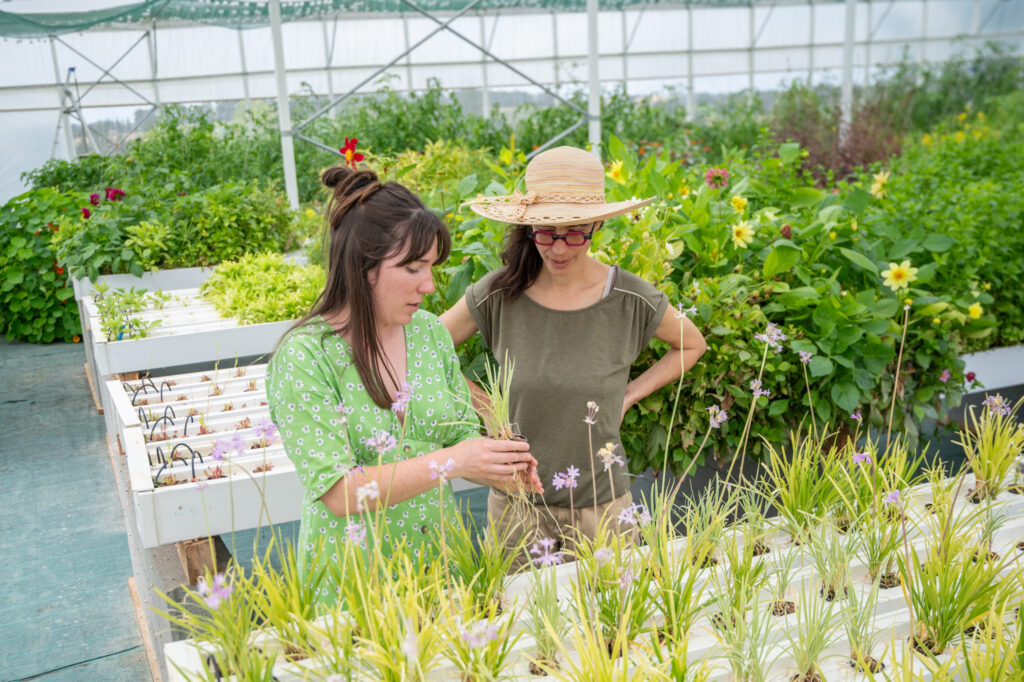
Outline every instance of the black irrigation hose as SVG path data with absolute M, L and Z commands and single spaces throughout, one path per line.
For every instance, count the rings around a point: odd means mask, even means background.
M 158 445 L 156 448 L 156 454 L 158 462 L 166 462 L 161 446 Z
M 166 416 L 166 413 L 165 415 L 154 421 L 152 428 L 150 433 L 149 440 L 152 441 L 155 434 L 156 429 L 162 421 L 168 421 L 173 427 L 174 423 L 174 420 Z
M 160 395 L 160 401 L 163 402 L 163 392 L 165 387 L 170 391 L 172 386 L 166 381 L 162 381 L 160 387 L 159 391 Z
M 202 456 L 199 452 L 193 449 L 187 443 L 177 443 L 171 451 L 170 455 L 172 462 L 178 448 L 183 447 L 187 449 L 191 454 L 191 464 L 192 478 L 196 478 L 195 467 L 195 457 L 198 456 L 201 464 L 204 463 Z

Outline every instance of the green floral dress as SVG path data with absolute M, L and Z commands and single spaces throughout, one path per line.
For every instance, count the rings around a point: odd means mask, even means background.
M 479 435 L 480 429 L 449 333 L 435 315 L 419 310 L 405 329 L 408 385 L 413 389 L 403 425 L 393 411 L 376 406 L 365 389 L 352 360 L 351 347 L 320 317 L 286 335 L 269 364 L 266 381 L 269 408 L 289 458 L 295 465 L 304 490 L 298 548 L 300 571 L 304 576 L 319 545 L 326 560 L 339 562 L 339 542 L 357 542 L 388 554 L 395 539 L 404 536 L 413 548 L 429 547 L 441 517 L 439 494 L 436 488 L 388 508 L 384 513 L 382 538 L 377 542 L 365 532 L 375 524 L 373 514 L 355 514 L 343 518 L 335 515 L 318 499 L 352 468 L 395 462 L 429 453 Z M 322 602 L 334 603 L 338 591 L 329 574 L 319 597 Z M 446 516 L 458 513 L 448 484 L 441 488 Z M 390 440 L 389 434 L 396 443 L 381 454 L 378 442 Z

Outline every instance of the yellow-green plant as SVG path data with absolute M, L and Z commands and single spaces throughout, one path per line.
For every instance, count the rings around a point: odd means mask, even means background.
M 977 625 L 994 609 L 1002 608 L 1017 582 L 1022 568 L 1013 564 L 1013 556 L 997 561 L 978 556 L 978 548 L 960 538 L 971 537 L 978 526 L 977 514 L 963 514 L 959 517 L 947 516 L 945 528 L 927 538 L 925 547 L 920 551 L 908 540 L 904 530 L 904 547 L 897 555 L 897 562 L 906 600 L 911 611 L 913 627 L 912 637 L 917 650 L 935 655 L 941 654 L 953 639 L 970 626 Z M 925 522 L 934 524 L 937 517 L 931 515 Z
M 805 581 L 797 604 L 795 628 L 786 632 L 789 643 L 789 652 L 793 659 L 797 673 L 792 679 L 798 682 L 821 679 L 821 665 L 825 651 L 831 645 L 839 625 L 834 602 L 821 598 L 817 591 L 809 581 Z
M 989 396 L 979 418 L 973 405 L 968 410 L 966 423 L 958 442 L 963 448 L 970 468 L 976 479 L 976 484 L 970 495 L 973 500 L 992 499 L 1004 490 L 1015 462 L 1024 449 L 1024 433 L 1015 417 L 1024 401 L 1020 400 L 1011 410 L 1002 396 Z
M 317 615 L 317 596 L 326 574 L 326 567 L 321 559 L 323 555 L 322 548 L 310 563 L 310 568 L 304 574 L 299 570 L 297 557 L 293 547 L 285 546 L 276 552 L 280 562 L 280 570 L 272 566 L 271 553 L 280 546 L 275 536 L 268 545 L 262 557 L 254 556 L 252 566 L 252 578 L 261 588 L 253 593 L 253 607 L 264 627 L 268 627 L 280 643 L 286 660 L 300 660 L 309 656 L 310 625 Z
M 655 490 L 651 502 L 652 522 L 641 527 L 640 534 L 648 549 L 647 560 L 650 569 L 654 611 L 663 621 L 658 633 L 666 642 L 684 644 L 702 609 L 702 593 L 707 582 L 700 580 L 701 570 L 707 559 L 709 546 L 701 548 L 701 542 L 677 537 L 670 507 L 672 499 L 661 489 Z
M 729 628 L 746 619 L 748 611 L 754 606 L 762 589 L 766 587 L 770 576 L 769 564 L 756 556 L 754 550 L 754 545 L 737 532 L 726 532 L 719 545 L 723 566 L 711 574 L 711 584 L 715 594 L 714 605 L 719 611 L 712 617 L 717 628 Z
M 558 597 L 557 574 L 552 570 L 542 571 L 534 569 L 531 575 L 531 591 L 524 610 L 529 617 L 525 625 L 526 630 L 534 639 L 534 651 L 531 657 L 531 669 L 551 675 L 559 667 L 557 656 L 560 645 L 568 633 L 569 622 L 560 605 Z
M 485 363 L 485 379 L 481 387 L 484 395 L 482 404 L 477 405 L 477 410 L 480 415 L 488 434 L 493 438 L 505 440 L 515 440 L 519 435 L 510 422 L 509 408 L 510 404 L 510 390 L 514 369 L 514 359 L 510 359 L 506 350 L 503 366 L 494 370 L 490 362 Z
M 462 584 L 478 609 L 482 611 L 492 605 L 501 606 L 501 601 L 510 572 L 517 556 L 523 552 L 525 539 L 520 537 L 515 542 L 512 535 L 518 531 L 517 525 L 503 523 L 501 519 L 494 523 L 486 533 L 480 533 L 471 517 L 468 525 L 461 511 L 441 521 L 448 527 L 446 546 L 452 572 L 452 579 Z
M 873 580 L 870 589 L 863 593 L 856 589 L 850 589 L 840 618 L 850 646 L 850 663 L 859 671 L 873 673 L 881 670 L 880 661 L 872 655 L 882 633 L 875 625 L 875 621 L 879 590 L 878 580 Z
M 745 618 L 736 618 L 732 623 L 714 628 L 714 634 L 722 646 L 722 654 L 732 674 L 732 679 L 738 682 L 767 682 L 772 667 L 782 654 L 782 650 L 775 646 L 771 635 L 772 619 L 770 608 L 763 604 L 759 604 L 751 608 Z M 727 607 L 728 601 L 720 606 Z
M 706 488 L 697 498 L 683 507 L 681 511 L 681 520 L 686 532 L 689 555 L 696 567 L 703 568 L 716 564 L 716 549 L 725 532 L 727 521 L 734 506 L 730 494 L 723 484 Z
M 1007 609 L 1003 608 L 991 612 L 973 632 L 963 647 L 962 661 L 957 671 L 966 682 L 988 682 L 998 680 L 1024 680 L 1024 629 L 1015 617 L 1011 623 L 1008 618 Z
M 827 600 L 845 599 L 850 583 L 850 563 L 855 553 L 858 539 L 855 533 L 841 533 L 832 521 L 826 521 L 816 528 L 809 534 L 806 547 L 817 576 L 821 580 L 819 594 Z
M 801 438 L 799 431 L 790 434 L 790 453 L 783 452 L 770 443 L 765 443 L 768 454 L 765 476 L 770 485 L 768 495 L 787 525 L 795 542 L 804 542 L 817 520 L 823 517 L 839 500 L 837 489 L 833 482 L 839 478 L 838 471 L 841 467 L 838 452 L 834 449 L 823 451 L 822 441 L 814 438 Z
M 443 654 L 460 671 L 463 682 L 495 682 L 508 678 L 511 672 L 508 663 L 513 648 L 524 631 L 513 631 L 516 621 L 516 614 L 507 609 L 499 615 L 498 605 L 493 604 L 482 610 L 477 609 L 472 595 L 465 586 L 457 585 L 449 591 L 449 597 L 456 606 L 442 621 L 439 629 L 444 632 L 445 648 Z

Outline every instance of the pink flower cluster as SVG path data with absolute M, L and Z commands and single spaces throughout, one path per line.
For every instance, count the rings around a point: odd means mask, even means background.
M 728 187 L 729 181 L 729 172 L 723 168 L 710 168 L 705 175 L 705 181 L 707 185 L 713 189 L 724 188 Z

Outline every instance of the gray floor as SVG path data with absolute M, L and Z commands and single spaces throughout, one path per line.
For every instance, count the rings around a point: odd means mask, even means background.
M 84 352 L 81 345 L 45 345 L 11 344 L 0 339 L 0 482 L 3 486 L 0 525 L 0 681 L 40 677 L 46 680 L 140 680 L 151 677 L 135 619 L 127 581 L 131 573 L 125 530 L 106 446 L 104 420 L 96 413 L 83 370 Z

